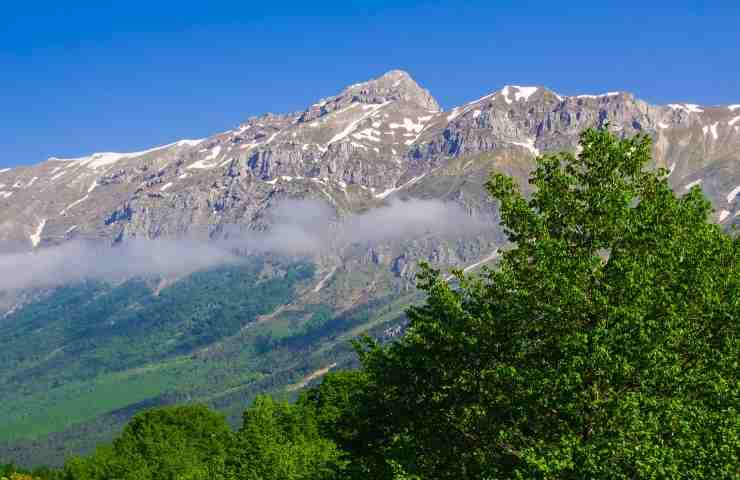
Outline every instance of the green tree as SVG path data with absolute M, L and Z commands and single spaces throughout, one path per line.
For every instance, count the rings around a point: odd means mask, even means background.
M 297 402 L 316 412 L 316 418 L 320 433 L 323 437 L 333 440 L 341 451 L 347 453 L 352 460 L 342 470 L 342 479 L 356 478 L 365 479 L 371 474 L 377 475 L 379 470 L 386 472 L 390 475 L 395 470 L 387 463 L 381 448 L 377 448 L 385 441 L 383 436 L 370 436 L 371 429 L 376 411 L 368 394 L 367 377 L 362 370 L 354 370 L 328 373 L 320 384 L 304 392 Z
M 318 480 L 330 478 L 340 469 L 342 462 L 339 451 L 333 442 L 321 436 L 314 409 L 306 405 L 276 401 L 268 396 L 260 396 L 255 401 L 252 407 L 246 410 L 243 417 L 243 425 L 235 437 L 228 463 L 228 477 L 243 480 Z
M 429 295 L 425 305 L 409 309 L 410 326 L 402 340 L 385 348 L 368 340 L 360 350 L 367 381 L 363 401 L 369 402 L 372 421 L 358 423 L 359 438 L 385 439 L 375 447 L 393 467 L 390 474 L 362 456 L 357 460 L 378 469 L 376 478 L 411 475 L 437 479 L 499 478 L 738 478 L 739 427 L 738 322 L 740 315 L 740 241 L 709 221 L 711 206 L 697 187 L 678 198 L 668 185 L 666 170 L 645 171 L 651 156 L 651 141 L 644 136 L 620 140 L 605 130 L 586 130 L 581 137 L 582 152 L 576 156 L 566 153 L 541 156 L 530 179 L 535 192 L 526 199 L 513 179 L 495 174 L 486 186 L 499 203 L 502 222 L 513 247 L 502 254 L 498 267 L 474 278 L 457 271 L 457 286 L 451 286 L 435 270 L 427 269 L 420 277 L 420 287 Z
M 224 464 L 231 433 L 222 415 L 214 412 L 202 405 L 157 408 L 147 411 L 135 416 L 110 447 L 100 447 L 92 457 L 85 459 L 73 459 L 65 466 L 66 478 L 72 480 L 105 479 L 145 480 L 194 480 L 222 478 Z

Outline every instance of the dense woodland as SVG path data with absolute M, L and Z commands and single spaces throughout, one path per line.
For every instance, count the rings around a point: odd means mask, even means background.
M 362 367 L 353 371 L 330 373 L 292 403 L 261 395 L 244 412 L 240 429 L 232 431 L 222 415 L 198 404 L 158 408 L 138 414 L 111 444 L 101 445 L 91 457 L 70 458 L 62 469 L 15 473 L 9 465 L 0 477 L 69 479 L 184 479 L 529 479 L 739 478 L 740 386 L 738 378 L 740 299 L 740 239 L 709 222 L 711 207 L 698 187 L 678 198 L 670 188 L 665 170 L 650 168 L 651 143 L 646 136 L 620 140 L 605 129 L 584 131 L 578 156 L 566 153 L 541 156 L 530 180 L 535 192 L 526 199 L 512 179 L 496 173 L 487 184 L 488 190 L 499 202 L 502 221 L 513 247 L 505 252 L 496 268 L 473 277 L 458 271 L 452 283 L 429 266 L 419 277 L 419 288 L 427 295 L 424 304 L 408 309 L 409 327 L 401 340 L 383 345 L 367 337 L 354 342 Z

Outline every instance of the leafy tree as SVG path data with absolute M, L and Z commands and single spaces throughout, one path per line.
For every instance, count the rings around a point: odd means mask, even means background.
M 340 452 L 332 441 L 323 438 L 320 434 L 314 410 L 308 406 L 277 401 L 268 396 L 260 396 L 255 401 L 252 407 L 246 410 L 243 417 L 243 425 L 237 434 L 229 458 L 228 477 L 246 480 L 320 480 L 332 477 L 341 466 Z
M 486 187 L 500 203 L 501 220 L 514 247 L 502 254 L 497 270 L 487 270 L 480 278 L 457 273 L 458 287 L 453 287 L 429 267 L 420 277 L 420 287 L 429 295 L 425 305 L 409 309 L 410 326 L 404 338 L 386 348 L 368 340 L 360 350 L 367 381 L 363 401 L 367 402 L 371 421 L 358 423 L 358 436 L 377 443 L 374 447 L 393 467 L 390 473 L 364 455 L 357 460 L 376 470 L 375 479 L 414 476 L 438 479 L 503 478 L 737 478 L 740 446 L 738 320 L 740 316 L 740 241 L 707 220 L 712 208 L 697 187 L 679 199 L 670 188 L 665 170 L 646 171 L 652 146 L 648 137 L 618 139 L 606 130 L 584 131 L 579 156 L 563 153 L 540 157 L 530 180 L 536 191 L 526 199 L 512 178 L 494 174 Z
M 373 421 L 374 410 L 369 402 L 373 401 L 367 394 L 367 377 L 362 370 L 329 372 L 320 384 L 304 392 L 297 402 L 314 410 L 321 435 L 334 441 L 341 451 L 348 453 L 352 461 L 342 470 L 342 478 L 353 478 L 364 479 L 381 469 L 389 474 L 393 471 L 391 465 L 387 463 L 382 452 L 376 447 L 382 443 L 383 437 L 373 438 L 369 434 Z
M 67 479 L 82 480 L 92 479 L 161 480 L 196 480 L 222 477 L 227 447 L 230 441 L 230 432 L 222 415 L 214 412 L 202 405 L 157 408 L 135 416 L 111 447 L 100 447 L 90 459 L 72 459 L 65 467 Z

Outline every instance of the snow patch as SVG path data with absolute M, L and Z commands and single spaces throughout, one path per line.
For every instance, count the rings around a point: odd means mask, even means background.
M 424 174 L 414 177 L 407 182 L 397 187 L 393 187 L 386 190 L 380 193 L 373 195 L 377 198 L 381 198 L 381 199 L 385 198 L 392 193 L 414 184 L 426 176 L 426 172 Z
M 659 122 L 658 125 L 658 127 L 662 129 L 666 129 L 670 127 L 669 126 L 668 124 L 663 122 Z
M 42 219 L 39 225 L 36 230 L 33 234 L 29 236 L 29 238 L 34 248 L 38 246 L 41 240 L 41 235 L 46 224 L 46 219 Z
M 718 138 L 718 133 L 717 129 L 718 125 L 719 122 L 716 122 L 710 126 L 710 131 L 714 140 L 717 140 Z
M 208 161 L 209 160 L 215 159 L 220 153 L 222 149 L 223 148 L 219 145 L 212 149 L 210 154 L 203 159 L 204 160 Z
M 498 92 L 484 96 L 479 99 L 467 104 L 470 105 L 475 104 L 487 99 L 500 93 L 507 104 L 512 104 L 513 102 L 511 98 L 512 93 L 514 96 L 514 101 L 526 101 L 535 93 L 539 90 L 539 87 L 533 86 L 528 86 L 506 85 Z
M 352 137 L 356 139 L 361 140 L 365 139 L 374 142 L 379 142 L 382 140 L 379 138 L 380 132 L 371 128 L 369 128 L 361 131 L 352 135 Z
M 717 130 L 718 122 L 716 122 L 710 126 L 706 126 L 706 125 L 702 127 L 702 131 L 705 136 L 710 133 L 715 141 L 716 140 L 718 139 L 718 134 Z
M 720 222 L 722 222 L 727 219 L 730 214 L 731 213 L 727 210 L 723 210 L 720 212 L 719 221 Z
M 203 142 L 206 139 L 185 139 L 174 143 L 172 145 L 183 146 L 187 146 L 191 147 L 196 146 Z M 166 145 L 165 147 L 161 147 L 161 148 L 165 148 L 171 145 Z
M 482 114 L 481 110 L 478 110 L 476 109 L 473 114 L 473 118 L 477 118 Z
M 369 117 L 372 113 L 376 112 L 392 102 L 388 101 L 381 104 L 373 105 L 363 105 L 363 110 L 369 110 L 369 112 L 364 114 L 359 118 L 353 121 L 343 130 L 334 136 L 327 144 L 330 145 L 344 139 L 345 138 L 354 132 L 357 127 L 361 122 Z M 367 109 L 364 107 L 369 107 Z
M 109 166 L 114 164 L 121 160 L 125 159 L 138 157 L 174 146 L 194 146 L 200 144 L 204 139 L 195 140 L 185 139 L 176 142 L 141 151 L 125 153 L 109 152 L 103 152 L 95 153 L 89 156 L 71 159 L 63 159 L 55 157 L 50 157 L 48 161 L 60 161 L 69 162 L 71 166 L 84 166 L 92 169 L 96 169 Z
M 531 96 L 538 91 L 539 87 L 525 86 L 510 86 L 518 91 L 514 92 L 515 96 L 515 100 L 518 101 L 522 100 L 527 101 L 529 98 Z
M 81 203 L 85 201 L 89 198 L 89 195 L 85 195 L 85 196 L 81 198 L 70 204 L 66 207 L 60 212 L 60 215 L 66 215 L 67 212 L 74 207 Z
M 689 190 L 695 186 L 699 185 L 702 183 L 702 179 L 698 179 L 696 180 L 691 182 L 684 187 L 687 190 Z
M 268 144 L 272 142 L 280 132 L 279 131 L 274 133 L 264 142 L 264 144 Z
M 0 174 L 5 173 L 11 170 L 11 168 L 3 168 L 5 169 L 0 169 Z
M 509 86 L 505 86 L 501 91 L 501 95 L 502 94 L 504 99 L 507 104 L 511 104 L 512 102 L 510 98 L 509 97 L 510 92 L 510 88 Z
M 4 191 L 0 191 L 0 197 L 2 197 L 5 199 L 6 199 L 13 195 L 13 192 Z
M 458 107 L 455 107 L 451 112 L 446 118 L 447 122 L 450 122 L 456 118 L 460 115 L 461 111 Z
M 164 191 L 171 187 L 174 184 L 171 182 L 169 182 L 167 183 L 161 187 L 160 191 Z
M 496 92 L 489 94 L 482 97 L 473 101 L 467 103 L 468 106 L 476 104 L 488 99 L 496 95 L 499 92 Z
M 419 133 L 424 127 L 424 123 L 416 123 L 412 120 L 408 118 L 404 118 L 403 124 L 392 123 L 388 126 L 392 129 L 400 129 L 402 128 L 409 132 Z
M 695 104 L 669 104 L 668 107 L 674 110 L 682 110 L 688 113 L 702 113 L 704 110 Z
M 105 167 L 113 164 L 123 159 L 124 159 L 139 155 L 126 154 L 122 154 L 110 152 L 103 153 L 97 153 L 86 159 L 79 161 L 78 164 L 94 169 Z
M 740 185 L 736 187 L 727 195 L 727 201 L 728 203 L 732 203 L 736 197 L 740 194 Z
M 577 98 L 587 98 L 591 99 L 608 97 L 621 95 L 620 94 L 620 92 L 609 92 L 605 93 L 596 95 L 589 94 L 579 95 L 575 97 Z
M 740 121 L 740 115 L 738 116 L 737 116 L 728 121 L 728 125 L 730 126 L 734 126 L 736 123 Z
M 189 169 L 208 169 L 216 167 L 218 165 L 207 163 L 202 160 L 198 160 L 186 168 Z
M 221 152 L 222 148 L 219 144 L 218 146 L 213 147 L 210 152 L 207 156 L 200 160 L 195 162 L 187 167 L 187 169 L 208 169 L 217 166 L 216 164 L 210 163 L 210 161 L 215 159 Z
M 727 107 L 730 111 L 734 111 L 738 109 L 740 109 L 740 104 L 733 104 L 735 105 L 730 105 Z
M 512 141 L 508 142 L 508 143 L 526 148 L 528 150 L 536 156 L 540 154 L 539 150 L 535 147 L 535 140 L 533 139 L 529 139 L 525 142 L 518 142 Z

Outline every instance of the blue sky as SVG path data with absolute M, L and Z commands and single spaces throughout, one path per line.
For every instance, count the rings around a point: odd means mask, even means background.
M 542 84 L 564 94 L 628 90 L 651 102 L 689 101 L 702 104 L 740 103 L 740 1 L 699 2 L 497 1 L 376 1 L 268 2 L 202 0 L 42 1 L 6 2 L 0 22 L 0 167 L 41 162 L 49 156 L 72 157 L 99 151 L 132 151 L 185 138 L 200 138 L 232 127 L 252 114 L 298 110 L 349 85 L 396 68 L 407 70 L 417 81 L 430 90 L 445 108 L 477 98 L 506 84 Z

